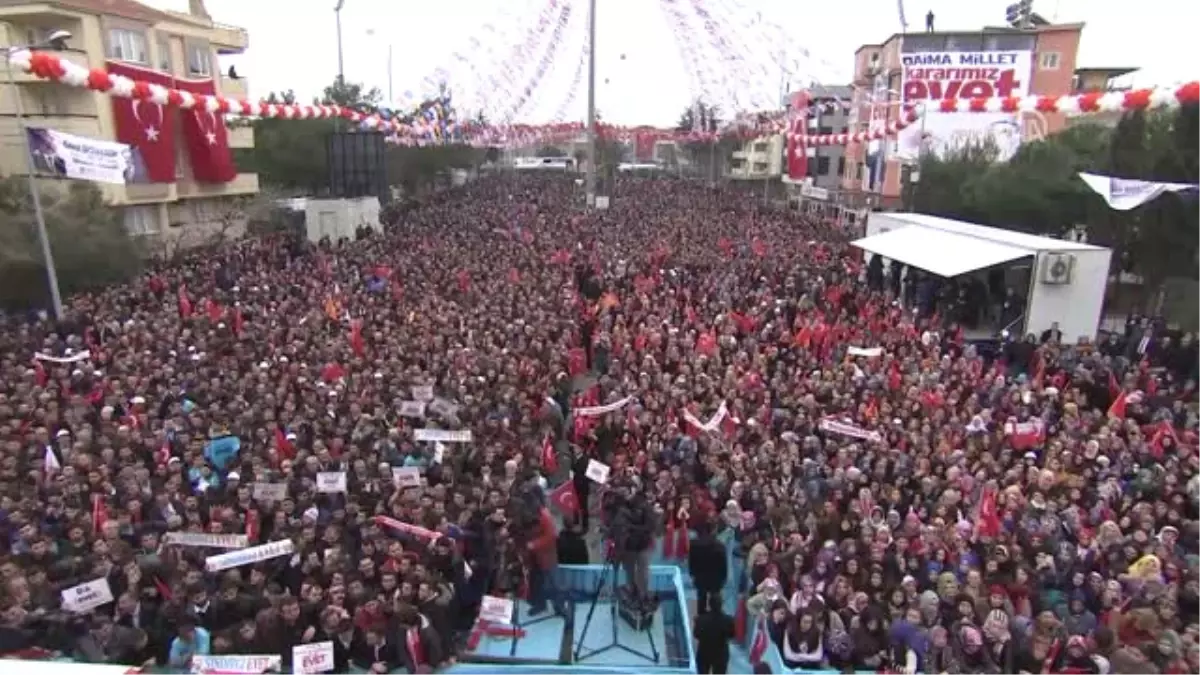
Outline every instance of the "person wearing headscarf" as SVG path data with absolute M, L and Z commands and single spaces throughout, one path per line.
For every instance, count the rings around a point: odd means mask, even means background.
M 959 660 L 965 672 L 975 674 L 984 674 L 988 675 L 1001 672 L 999 668 L 992 660 L 989 651 L 985 646 L 982 632 L 976 627 L 963 624 L 959 630 Z
M 924 672 L 933 673 L 946 673 L 952 675 L 963 672 L 956 651 L 951 643 L 948 630 L 939 625 L 933 627 L 929 632 L 925 653 L 922 663 L 924 667 Z
M 813 670 L 823 667 L 825 659 L 821 629 L 819 625 L 812 614 L 806 611 L 794 616 L 784 638 L 782 650 L 784 663 L 790 668 L 795 669 Z

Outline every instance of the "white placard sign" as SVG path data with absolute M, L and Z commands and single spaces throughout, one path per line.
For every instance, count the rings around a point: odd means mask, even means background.
M 432 385 L 416 385 L 411 387 L 411 391 L 414 399 L 418 401 L 428 401 L 434 399 L 434 390 Z
M 599 484 L 603 485 L 607 483 L 611 470 L 609 466 L 594 459 L 590 459 L 585 471 L 585 476 L 589 479 Z
M 188 532 L 169 532 L 164 535 L 163 542 L 169 545 L 176 545 L 188 547 L 204 547 L 234 549 L 246 548 L 249 544 L 248 536 L 244 534 L 215 534 Z
M 282 667 L 282 659 L 280 655 L 196 655 L 192 657 L 191 668 L 192 673 L 204 675 L 229 674 L 233 673 L 242 674 L 260 674 L 280 671 Z
M 67 610 L 74 613 L 85 613 L 104 605 L 113 602 L 113 595 L 107 579 L 102 577 L 98 579 L 80 584 L 61 591 L 62 607 Z
M 504 598 L 488 595 L 483 596 L 478 619 L 510 626 L 514 610 L 514 604 L 512 600 Z
M 317 643 L 297 645 L 293 648 L 293 672 L 298 675 L 313 675 L 332 671 L 335 667 L 333 641 L 326 641 Z
M 430 413 L 446 418 L 453 417 L 459 412 L 460 406 L 444 398 L 437 397 L 428 403 L 428 409 Z
M 288 485 L 285 483 L 273 483 L 255 482 L 253 485 L 253 498 L 257 500 L 270 501 L 281 501 L 287 498 L 288 494 Z
M 393 481 L 397 488 L 401 488 L 420 487 L 421 483 L 420 469 L 416 467 L 392 467 L 392 473 Z
M 347 481 L 345 472 L 320 472 L 317 474 L 316 487 L 317 491 L 323 493 L 345 493 L 347 490 Z
M 404 401 L 400 403 L 399 414 L 401 417 L 412 418 L 420 418 L 425 416 L 425 410 L 427 405 L 427 401 Z
M 292 540 L 288 539 L 230 552 L 206 558 L 206 571 L 215 572 L 251 564 L 291 554 L 295 551 Z
M 422 429 L 416 429 L 414 432 L 414 439 L 419 442 L 463 443 L 471 443 L 473 438 L 471 430 Z
M 27 132 L 28 148 L 36 171 L 64 178 L 123 185 L 133 177 L 134 165 L 131 149 L 128 145 L 69 134 L 45 128 L 28 127 Z

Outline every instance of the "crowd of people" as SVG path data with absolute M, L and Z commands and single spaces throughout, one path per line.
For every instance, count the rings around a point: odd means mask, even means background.
M 554 509 L 564 559 L 587 558 L 579 539 L 604 527 L 603 494 L 614 487 L 653 506 L 655 532 L 687 559 L 704 614 L 718 611 L 710 595 L 736 582 L 748 626 L 760 625 L 753 661 L 774 643 L 788 668 L 944 673 L 1182 673 L 1200 670 L 1196 342 L 1148 320 L 1100 344 L 1064 344 L 1054 330 L 998 350 L 978 350 L 944 317 L 913 312 L 890 284 L 866 284 L 867 269 L 847 232 L 695 183 L 665 179 L 622 179 L 608 210 L 588 211 L 569 176 L 504 175 L 477 180 L 352 241 L 310 243 L 279 236 L 252 239 L 159 267 L 136 283 L 72 298 L 61 322 L 5 319 L 0 347 L 0 654 L 64 654 L 82 662 L 185 667 L 198 654 L 278 654 L 290 673 L 293 646 L 327 640 L 335 645 L 336 670 L 428 672 L 455 662 L 485 594 L 528 593 L 538 610 L 564 611 L 549 582 L 558 553 L 544 495 L 569 484 L 582 509 Z M 211 563 L 222 550 L 198 535 L 245 535 L 250 546 L 278 543 L 277 555 Z M 699 645 L 706 670 L 724 672 L 712 645 Z M 591 459 L 612 469 L 606 486 L 587 476 Z M 732 539 L 745 570 L 727 565 L 723 542 Z M 445 429 L 440 443 L 416 439 L 415 429 Z

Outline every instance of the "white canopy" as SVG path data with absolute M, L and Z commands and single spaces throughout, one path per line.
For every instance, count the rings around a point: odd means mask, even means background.
M 946 231 L 914 226 L 909 226 L 856 240 L 852 245 L 872 253 L 948 278 L 1033 255 L 1035 251 Z

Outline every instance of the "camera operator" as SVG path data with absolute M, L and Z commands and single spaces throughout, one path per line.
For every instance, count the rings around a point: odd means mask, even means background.
M 644 494 L 632 484 L 627 484 L 613 490 L 613 497 L 608 506 L 609 535 L 613 546 L 613 551 L 620 561 L 627 577 L 632 585 L 632 596 L 641 603 L 650 600 L 649 573 L 652 547 L 657 526 L 657 513 L 651 507 Z

